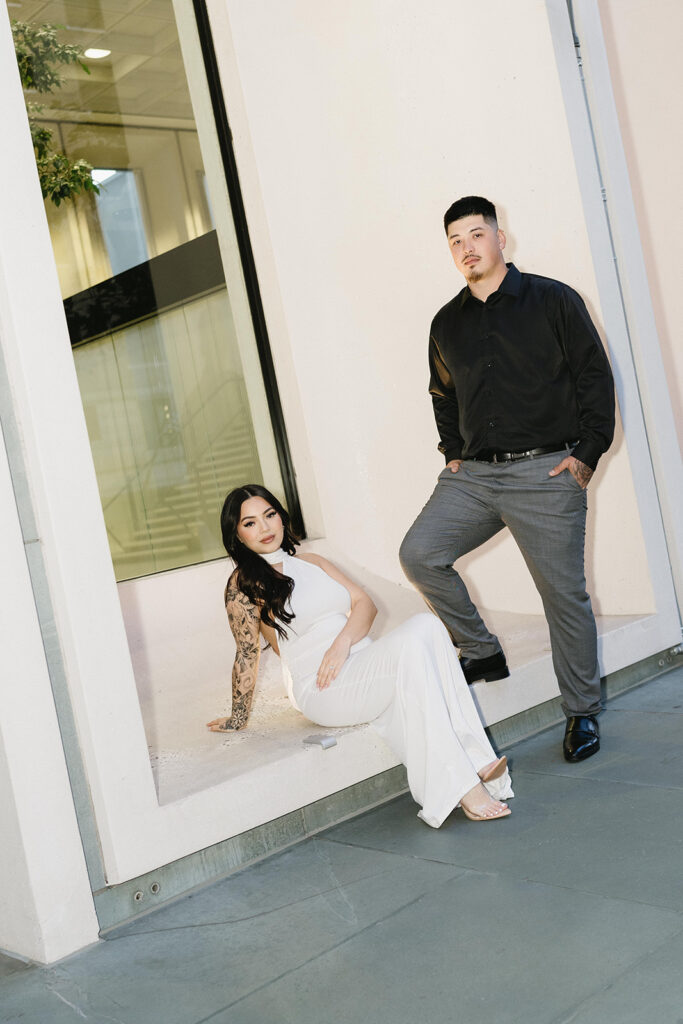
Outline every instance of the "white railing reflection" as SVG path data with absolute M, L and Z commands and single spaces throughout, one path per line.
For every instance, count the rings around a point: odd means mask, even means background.
M 262 477 L 244 381 L 235 347 L 225 338 L 225 324 L 230 322 L 227 293 L 223 289 L 73 350 L 76 364 L 114 567 L 119 580 L 220 557 L 223 553 L 218 520 L 222 499 L 229 488 L 247 480 L 260 481 Z

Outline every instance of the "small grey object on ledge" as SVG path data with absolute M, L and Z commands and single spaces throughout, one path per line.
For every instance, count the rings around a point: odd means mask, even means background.
M 337 742 L 336 738 L 330 735 L 320 734 L 313 734 L 302 739 L 305 745 L 318 745 L 325 749 L 335 746 Z

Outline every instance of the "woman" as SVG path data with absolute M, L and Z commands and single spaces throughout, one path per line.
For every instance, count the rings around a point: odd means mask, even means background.
M 221 517 L 223 543 L 236 565 L 225 590 L 226 609 L 237 647 L 232 679 L 232 715 L 206 723 L 215 732 L 243 729 L 247 725 L 257 674 L 261 633 L 283 660 L 288 695 L 294 706 L 313 722 L 326 727 L 371 723 L 406 766 L 410 790 L 421 808 L 418 817 L 437 829 L 457 805 L 471 820 L 485 821 L 507 816 L 511 812 L 502 798 L 513 796 L 505 758 L 496 758 L 478 716 L 447 631 L 433 614 L 418 614 L 374 643 L 367 635 L 377 611 L 370 598 L 330 562 L 315 553 L 296 554 L 296 541 L 286 511 L 271 493 L 259 485 L 246 485 L 227 494 Z

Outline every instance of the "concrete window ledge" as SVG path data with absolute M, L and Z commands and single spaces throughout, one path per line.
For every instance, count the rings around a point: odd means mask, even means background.
M 230 711 L 230 678 L 234 649 L 222 603 L 222 591 L 231 568 L 227 559 L 120 584 L 119 588 L 159 804 L 172 803 L 209 788 L 242 780 L 251 792 L 266 791 L 275 784 L 288 794 L 288 811 L 396 766 L 397 760 L 369 726 L 324 731 L 306 720 L 289 705 L 282 683 L 279 659 L 270 648 L 263 652 L 251 720 L 245 731 L 224 736 L 208 732 L 204 723 Z M 486 724 L 492 726 L 553 700 L 558 694 L 551 662 L 547 627 L 543 616 L 487 611 L 486 620 L 504 640 L 512 677 L 501 682 L 474 685 L 473 694 Z M 380 611 L 372 632 L 377 637 L 426 607 L 410 587 L 403 587 L 371 574 L 318 541 L 305 546 L 331 557 L 368 590 Z M 629 630 L 647 629 L 649 616 L 603 616 L 597 619 L 602 648 L 622 649 Z M 337 745 L 326 750 L 303 745 L 304 737 L 321 732 L 335 736 Z
M 406 789 L 405 772 L 370 726 L 324 731 L 308 722 L 288 704 L 281 681 L 279 661 L 271 650 L 263 653 L 252 718 L 245 732 L 222 736 L 205 729 L 207 720 L 230 711 L 230 678 L 234 649 L 221 598 L 230 566 L 226 559 L 121 584 L 119 589 L 162 824 L 164 837 L 133 851 L 113 882 L 94 894 L 101 929 L 105 929 L 296 842 L 324 828 L 396 796 Z M 472 691 L 496 747 L 503 748 L 562 719 L 550 657 L 547 627 L 542 616 L 486 611 L 487 620 L 504 641 L 512 677 L 497 683 L 476 685 Z M 619 692 L 669 668 L 673 653 L 658 654 L 655 615 L 599 617 L 602 673 L 607 675 L 607 694 Z M 306 546 L 330 557 L 368 590 L 380 610 L 373 632 L 380 635 L 425 607 L 415 591 L 380 578 L 339 556 L 329 545 L 319 540 Z M 338 743 L 328 750 L 303 745 L 304 738 L 314 732 L 333 733 Z

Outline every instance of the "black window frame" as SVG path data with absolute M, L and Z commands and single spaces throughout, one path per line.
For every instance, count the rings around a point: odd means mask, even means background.
M 296 476 L 287 435 L 257 274 L 240 184 L 231 131 L 229 124 L 207 8 L 204 0 L 192 0 L 217 134 L 230 202 L 256 343 L 276 447 L 287 507 L 294 531 L 301 537 L 305 537 L 305 528 L 296 483 Z

